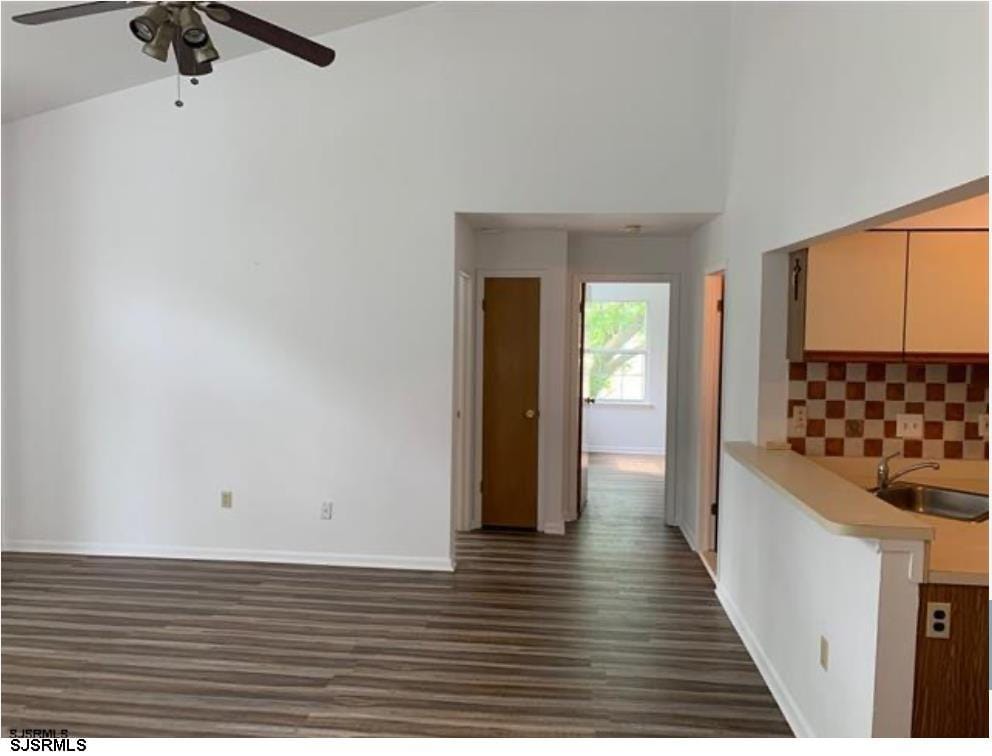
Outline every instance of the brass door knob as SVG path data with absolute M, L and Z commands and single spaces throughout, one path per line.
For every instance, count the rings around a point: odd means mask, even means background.
M 535 418 L 537 414 L 535 410 L 531 409 L 527 409 L 524 414 L 527 419 L 531 419 Z

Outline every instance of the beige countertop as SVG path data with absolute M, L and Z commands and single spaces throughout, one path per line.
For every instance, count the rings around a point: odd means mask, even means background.
M 745 442 L 727 442 L 724 446 L 727 453 L 767 482 L 792 498 L 797 505 L 827 530 L 840 535 L 868 538 L 880 538 L 929 541 L 933 535 L 932 527 L 909 514 L 893 507 L 870 494 L 864 489 L 805 457 L 790 450 L 771 450 Z
M 911 473 L 898 480 L 902 482 L 910 482 L 978 493 L 989 495 L 988 476 L 988 460 L 939 460 L 941 470 L 925 469 Z M 865 489 L 876 486 L 876 470 L 879 460 L 874 458 L 854 457 L 808 457 L 812 461 Z M 923 460 L 897 458 L 889 462 L 891 474 L 895 474 L 907 467 Z
M 932 528 L 934 535 L 928 549 L 926 582 L 933 583 L 988 585 L 989 522 L 972 523 L 914 513 L 905 513 Z M 899 480 L 984 494 L 988 494 L 988 460 L 940 460 L 941 470 L 923 470 L 908 474 Z M 868 488 L 875 485 L 875 468 L 879 460 L 867 458 L 812 457 L 812 461 L 860 487 Z M 893 473 L 920 460 L 896 459 L 889 464 Z
M 827 530 L 839 535 L 867 538 L 925 541 L 927 546 L 926 582 L 988 585 L 988 523 L 970 523 L 906 512 L 893 507 L 867 492 L 875 483 L 874 472 L 877 460 L 862 458 L 805 457 L 791 451 L 770 450 L 745 442 L 727 442 L 724 447 L 727 453 L 771 485 L 786 494 L 806 513 Z M 982 461 L 947 460 L 940 471 L 925 471 L 907 476 L 906 480 L 983 493 L 988 493 L 988 462 Z M 900 469 L 900 462 L 892 462 L 893 471 Z

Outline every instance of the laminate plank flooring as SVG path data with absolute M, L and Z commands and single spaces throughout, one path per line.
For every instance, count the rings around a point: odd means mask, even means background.
M 593 455 L 588 511 L 564 536 L 482 531 L 458 535 L 458 570 L 454 574 L 291 565 L 7 553 L 2 561 L 2 728 L 68 728 L 74 736 L 774 736 L 791 734 L 768 690 L 716 600 L 707 572 L 676 530 L 665 527 L 662 519 L 663 459 Z

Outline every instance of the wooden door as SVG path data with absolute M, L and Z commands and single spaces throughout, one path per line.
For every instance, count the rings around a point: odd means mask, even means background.
M 498 527 L 537 528 L 540 322 L 540 278 L 486 278 L 483 305 L 483 424 L 482 525 Z
M 899 232 L 867 232 L 848 235 L 809 247 L 807 259 L 805 345 L 808 360 L 831 354 L 837 356 L 854 353 L 866 353 L 881 357 L 902 355 L 903 343 L 907 234 Z
M 905 350 L 908 356 L 942 354 L 983 359 L 988 352 L 988 231 L 927 232 L 910 232 L 907 282 Z
M 587 402 L 586 398 L 587 390 L 585 378 L 585 307 L 587 286 L 584 281 L 581 285 L 578 312 L 578 332 L 577 336 L 578 350 L 578 369 L 579 383 L 578 406 L 577 449 L 577 493 L 576 512 L 577 520 L 581 515 L 588 498 L 588 476 L 589 456 L 584 447 L 584 413 Z

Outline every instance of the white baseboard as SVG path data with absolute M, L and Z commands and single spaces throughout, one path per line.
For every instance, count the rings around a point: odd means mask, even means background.
M 664 456 L 665 452 L 664 448 L 658 447 L 636 447 L 624 446 L 602 445 L 587 445 L 583 446 L 584 451 L 591 453 L 625 454 L 636 455 Z
M 695 530 L 693 529 L 687 528 L 685 522 L 680 522 L 679 527 L 689 547 L 695 552 L 700 552 L 701 550 L 698 546 Z
M 303 564 L 327 566 L 417 570 L 454 572 L 454 562 L 447 558 L 390 556 L 383 555 L 341 554 L 321 552 L 186 547 L 142 544 L 138 545 L 36 540 L 11 540 L 4 544 L 4 551 L 13 552 L 48 553 L 102 556 L 234 561 L 270 563 Z
M 565 526 L 563 521 L 545 523 L 541 528 L 541 532 L 548 534 L 559 535 L 565 535 Z
M 794 734 L 798 737 L 816 737 L 816 733 L 812 729 L 797 704 L 776 672 L 771 662 L 733 602 L 718 583 L 715 591 L 718 599 L 744 645 L 751 657 Z

